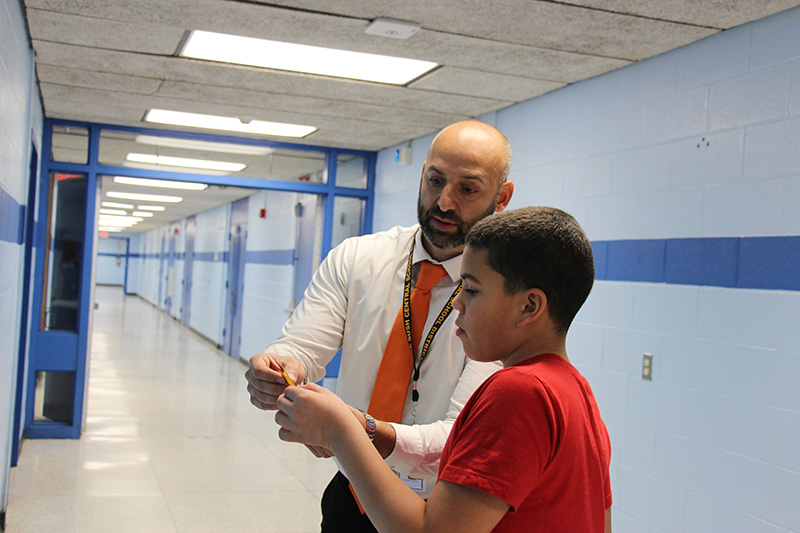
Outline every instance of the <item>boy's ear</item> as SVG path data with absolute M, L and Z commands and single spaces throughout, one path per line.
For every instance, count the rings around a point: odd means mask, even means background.
M 517 323 L 520 326 L 524 326 L 534 322 L 540 318 L 544 313 L 547 307 L 547 298 L 545 293 L 540 289 L 535 288 L 524 291 L 525 300 L 522 313 Z

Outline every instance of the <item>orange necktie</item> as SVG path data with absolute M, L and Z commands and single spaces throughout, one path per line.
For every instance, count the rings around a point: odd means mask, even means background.
M 397 316 L 386 346 L 376 379 L 369 405 L 368 412 L 377 419 L 389 422 L 400 422 L 416 356 L 428 313 L 432 286 L 446 274 L 446 270 L 441 266 L 422 260 L 415 286 L 410 296 L 410 306 L 413 353 L 410 353 L 404 322 L 402 306 Z

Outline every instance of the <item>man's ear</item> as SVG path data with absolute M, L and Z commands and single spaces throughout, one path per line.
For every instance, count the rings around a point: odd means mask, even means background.
M 496 204 L 495 208 L 495 212 L 501 212 L 506 208 L 512 197 L 514 189 L 514 183 L 511 181 L 507 181 L 501 185 Z
M 523 294 L 524 298 L 523 309 L 522 313 L 517 323 L 518 326 L 525 326 L 534 322 L 540 318 L 544 313 L 547 307 L 547 298 L 545 293 L 541 289 L 535 288 L 526 290 Z

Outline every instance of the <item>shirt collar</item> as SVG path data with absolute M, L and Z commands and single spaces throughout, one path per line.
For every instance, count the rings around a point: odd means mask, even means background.
M 435 264 L 440 264 L 446 271 L 452 282 L 456 282 L 460 281 L 460 274 L 462 254 L 442 262 L 433 259 L 424 247 L 422 241 L 422 232 L 420 228 L 416 233 L 415 240 L 413 263 L 415 265 L 421 261 L 427 260 Z

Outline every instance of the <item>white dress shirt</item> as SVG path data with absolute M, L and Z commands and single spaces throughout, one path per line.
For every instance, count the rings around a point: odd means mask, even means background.
M 411 242 L 415 235 L 413 279 L 417 276 L 420 261 L 427 260 L 442 265 L 448 274 L 433 286 L 429 311 L 422 338 L 426 337 L 432 325 L 454 291 L 460 278 L 461 255 L 441 263 L 432 259 L 422 245 L 419 225 L 408 228 L 396 227 L 384 232 L 347 239 L 329 253 L 318 269 L 298 306 L 283 328 L 281 336 L 264 351 L 298 358 L 306 368 L 309 381 L 317 381 L 325 377 L 325 366 L 341 347 L 342 354 L 336 392 L 347 404 L 366 411 L 390 331 L 401 307 L 404 281 Z M 394 451 L 386 458 L 387 464 L 396 471 L 409 477 L 427 479 L 427 490 L 419 493 L 425 498 L 433 488 L 443 447 L 455 419 L 475 389 L 490 375 L 502 366 L 498 363 L 478 363 L 465 357 L 461 343 L 454 335 L 457 312 L 453 311 L 434 338 L 420 370 L 418 385 L 419 401 L 413 418 L 410 383 L 401 423 L 393 424 L 397 435 Z

